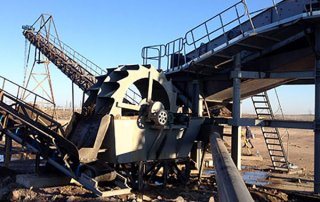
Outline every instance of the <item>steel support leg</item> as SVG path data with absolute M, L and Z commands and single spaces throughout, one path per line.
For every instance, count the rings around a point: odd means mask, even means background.
M 74 84 L 72 80 L 72 112 L 74 113 L 75 112 L 74 99 Z
M 6 136 L 5 139 L 5 152 L 4 165 L 5 167 L 9 167 L 9 164 L 11 160 L 12 143 L 12 139 L 8 136 Z
M 241 82 L 240 78 L 235 77 L 233 80 L 233 102 L 232 113 L 233 123 L 232 127 L 231 154 L 233 160 L 236 166 L 240 171 L 241 169 L 241 128 L 239 125 L 239 121 L 241 114 L 240 106 L 241 102 L 241 95 L 240 86 Z M 234 71 L 239 73 L 241 69 L 241 65 L 240 54 L 237 54 L 234 58 Z
M 203 143 L 202 141 L 198 141 L 197 143 L 196 156 L 196 165 L 197 169 L 201 170 L 200 169 L 201 165 L 201 161 L 204 150 L 203 152 Z
M 192 113 L 195 115 L 193 116 L 198 116 L 199 112 L 199 82 L 197 81 L 193 81 L 193 94 L 194 92 L 192 99 Z
M 82 100 L 81 107 L 80 105 L 81 109 L 82 109 L 84 105 L 85 101 L 85 91 L 83 91 Z
M 203 108 L 203 104 L 204 100 L 202 96 L 199 95 L 199 100 L 198 104 L 199 102 L 198 107 L 198 117 L 203 117 L 203 110 L 204 112 Z
M 40 164 L 40 154 L 38 153 L 36 153 L 35 160 L 35 171 L 38 175 L 39 174 Z
M 203 171 L 203 167 L 205 158 L 206 152 L 208 145 L 208 143 L 204 143 L 203 150 L 201 157 L 200 167 L 199 168 L 198 179 L 199 183 L 201 183 L 201 179 Z
M 5 139 L 5 148 L 4 165 L 5 167 L 9 167 L 9 164 L 11 160 L 12 143 L 12 139 L 8 136 L 6 134 Z M 8 117 L 6 116 L 5 115 L 4 120 L 2 127 L 5 128 L 7 127 L 8 121 Z
M 314 193 L 319 194 L 320 194 L 320 26 L 317 26 L 315 33 L 315 47 L 316 55 L 315 70 L 316 74 L 315 81 L 315 111 L 314 138 Z
M 139 171 L 138 176 L 138 189 L 139 191 L 143 191 L 144 185 L 144 177 L 145 169 L 145 165 L 143 161 L 140 161 L 139 164 L 138 173 Z

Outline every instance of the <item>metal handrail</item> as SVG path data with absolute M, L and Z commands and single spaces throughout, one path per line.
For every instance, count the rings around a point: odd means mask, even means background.
M 158 69 L 160 69 L 162 63 L 160 58 L 167 57 L 167 66 L 168 68 L 170 64 L 169 57 L 174 54 L 178 54 L 182 52 L 184 49 L 185 43 L 185 39 L 181 37 L 166 43 L 168 44 L 155 45 L 143 47 L 141 55 L 143 59 L 143 63 L 145 66 L 148 62 L 148 60 L 154 60 L 158 62 Z M 151 56 L 149 56 L 149 52 L 156 50 L 158 54 Z M 184 60 L 185 61 L 186 61 L 185 57 Z
M 18 99 L 22 102 L 27 105 L 31 105 L 33 109 L 36 109 L 36 106 L 39 100 L 41 100 L 46 103 L 50 105 L 51 105 L 51 109 L 53 110 L 52 114 L 52 118 L 55 113 L 55 109 L 56 107 L 55 103 L 54 103 L 46 98 L 31 91 L 8 79 L 4 77 L 0 76 L 0 80 L 2 80 L 2 83 L 0 89 L 5 92 L 9 95 Z M 21 94 L 23 96 L 27 91 L 28 93 L 28 95 L 33 95 L 34 97 L 32 103 L 28 103 L 24 100 L 19 98 Z M 9 85 L 9 84 L 15 86 L 17 89 L 17 93 L 18 94 L 14 95 L 4 88 Z
M 306 4 L 305 7 L 305 11 L 309 16 L 313 16 L 314 12 L 315 11 L 319 11 L 319 7 L 315 6 L 316 4 L 311 0 L 309 2 L 309 4 Z M 308 5 L 308 7 L 306 6 Z
M 239 2 L 228 8 L 216 15 L 210 18 L 197 26 L 190 30 L 185 34 L 186 44 L 190 46 L 193 45 L 195 49 L 196 47 L 196 43 L 206 38 L 210 41 L 210 36 L 220 30 L 223 30 L 223 35 L 226 37 L 227 43 L 228 41 L 226 34 L 226 27 L 231 24 L 238 21 L 240 26 L 242 24 L 241 23 L 240 19 L 245 16 L 247 15 L 250 20 L 250 15 L 251 14 L 247 13 L 247 9 L 246 5 L 243 1 L 239 1 Z M 234 9 L 238 17 L 234 19 L 227 23 L 223 23 L 222 15 L 231 10 Z M 217 19 L 218 18 L 220 22 L 220 26 L 216 29 L 211 31 L 209 31 L 208 27 L 208 23 L 213 21 Z M 207 32 L 203 35 L 197 38 L 195 38 L 195 34 L 194 33 L 197 29 L 204 27 L 206 31 Z M 241 5 L 244 7 L 244 13 L 240 14 L 239 15 L 238 6 Z M 189 35 L 191 35 L 192 40 L 191 43 L 188 39 Z
M 58 49 L 60 50 L 70 58 L 79 64 L 83 67 L 94 76 L 98 76 L 107 72 L 94 63 L 66 44 L 53 35 L 44 31 L 39 30 L 41 31 L 39 31 L 35 33 L 38 34 L 39 34 L 47 40 L 52 44 Z
M 130 88 L 128 88 L 128 92 L 129 91 L 132 93 L 133 93 L 133 97 L 130 96 L 129 93 L 127 93 L 126 92 L 125 97 L 130 99 L 133 104 L 139 104 L 139 100 L 138 102 L 136 98 L 138 98 L 141 102 L 142 98 L 141 95 L 140 95 Z
M 193 46 L 194 49 L 198 48 L 196 44 L 202 41 L 207 38 L 207 42 L 211 41 L 211 35 L 218 32 L 222 30 L 222 35 L 225 37 L 227 45 L 231 39 L 228 39 L 227 32 L 230 31 L 227 27 L 232 24 L 236 22 L 240 29 L 240 34 L 244 34 L 245 30 L 242 29 L 242 23 L 241 19 L 246 16 L 250 23 L 252 30 L 255 30 L 251 17 L 251 13 L 249 13 L 247 5 L 245 1 L 246 0 L 242 0 L 229 7 L 218 14 L 212 17 L 195 27 L 188 31 L 184 36 L 165 44 L 151 46 L 147 46 L 142 49 L 143 64 L 147 64 L 149 60 L 154 60 L 158 61 L 158 68 L 160 69 L 162 64 L 161 59 L 166 56 L 167 62 L 167 71 L 170 64 L 170 57 L 174 54 L 185 52 L 187 47 Z M 236 16 L 237 17 L 224 24 L 222 15 L 234 9 Z M 210 30 L 208 24 L 213 21 L 219 19 L 220 25 L 215 30 Z M 205 33 L 199 37 L 195 36 L 195 32 L 201 28 L 205 28 Z M 149 52 L 153 51 L 158 48 L 158 55 L 149 56 Z M 170 48 L 175 45 L 178 40 L 179 47 L 176 51 L 175 48 L 170 53 Z M 239 13 L 239 7 L 241 4 L 243 7 L 243 13 Z M 161 52 L 163 47 L 165 47 L 165 53 Z M 186 64 L 187 60 L 184 56 L 184 61 Z
M 165 46 L 165 50 L 166 56 L 171 55 L 169 54 L 179 53 L 183 50 L 185 42 L 184 43 L 184 38 L 180 37 L 181 38 L 178 38 L 172 41 L 168 42 Z M 177 49 L 175 48 L 178 47 Z M 173 51 L 170 51 L 171 50 Z
M 170 61 L 170 56 L 172 56 L 176 54 L 179 54 L 184 50 L 185 43 L 185 39 L 180 37 L 180 38 L 174 40 L 169 42 L 165 45 L 166 54 L 167 58 L 167 71 L 171 61 L 171 63 L 173 63 L 175 62 L 175 58 L 173 56 Z M 176 64 L 179 64 L 179 61 L 181 56 L 179 55 L 178 56 L 178 63 Z M 186 62 L 186 58 L 184 57 L 183 56 L 184 62 Z
M 166 48 L 165 45 L 161 44 L 162 45 L 157 45 L 147 46 L 142 48 L 141 55 L 143 59 L 143 64 L 147 64 L 148 62 L 148 60 L 154 60 L 158 61 L 158 68 L 162 67 L 161 66 L 161 60 L 158 58 L 161 58 L 165 56 L 166 55 L 165 52 Z M 152 51 L 156 51 L 157 53 L 156 55 L 150 56 L 149 57 L 149 52 L 151 52 Z

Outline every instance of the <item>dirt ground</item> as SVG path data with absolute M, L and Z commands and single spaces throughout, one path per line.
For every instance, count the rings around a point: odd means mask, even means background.
M 301 169 L 308 174 L 313 175 L 314 165 L 313 166 L 314 156 L 314 133 L 312 130 L 296 129 L 279 129 L 282 136 L 283 143 L 285 150 L 287 153 L 289 162 L 297 166 Z M 252 127 L 251 130 L 255 134 L 255 138 L 251 141 L 255 147 L 251 151 L 253 156 L 260 156 L 264 159 L 262 161 L 258 160 L 256 161 L 249 158 L 244 158 L 243 165 L 248 166 L 256 166 L 260 168 L 270 168 L 271 162 L 264 139 L 261 132 L 261 128 L 257 127 Z M 243 156 L 246 156 L 250 153 L 245 149 L 242 149 Z M 230 144 L 230 137 L 225 137 L 226 142 Z
M 283 142 L 289 157 L 289 162 L 297 167 L 290 173 L 286 173 L 276 172 L 271 169 L 271 163 L 260 128 L 253 127 L 252 130 L 256 137 L 252 140 L 254 147 L 251 151 L 252 155 L 248 155 L 247 151 L 243 149 L 242 168 L 241 172 L 252 195 L 256 201 L 318 201 L 320 198 L 311 194 L 313 189 L 313 159 L 314 135 L 313 131 L 309 130 L 288 129 L 288 134 L 285 129 L 279 129 L 283 137 Z M 130 195 L 115 197 L 103 198 L 97 197 L 89 191 L 77 185 L 70 185 L 46 188 L 25 188 L 15 182 L 15 176 L 20 173 L 29 172 L 34 172 L 32 164 L 29 164 L 29 170 L 26 163 L 22 163 L 23 166 L 11 165 L 9 169 L 2 167 L 0 162 L 0 200 L 19 201 L 212 201 L 217 200 L 217 189 L 212 166 L 211 154 L 207 153 L 206 166 L 201 182 L 194 175 L 186 186 L 178 184 L 170 185 L 166 187 L 153 185 L 146 187 L 143 193 L 134 192 Z M 67 122 L 70 115 L 60 111 L 57 115 L 63 124 Z M 290 116 L 290 119 L 301 120 L 313 120 L 313 116 Z M 226 145 L 230 145 L 230 136 L 225 136 L 224 138 Z M 226 128 L 224 134 L 230 134 L 230 129 Z

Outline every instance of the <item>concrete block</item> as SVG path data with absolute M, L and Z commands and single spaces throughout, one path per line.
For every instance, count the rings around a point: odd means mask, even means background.
M 51 187 L 58 186 L 62 186 L 70 184 L 71 178 L 59 175 L 47 175 L 27 174 L 21 174 L 16 176 L 16 183 L 21 185 L 27 188 L 32 188 L 30 187 L 37 188 Z

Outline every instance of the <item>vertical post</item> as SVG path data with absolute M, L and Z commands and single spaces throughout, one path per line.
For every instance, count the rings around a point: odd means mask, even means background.
M 12 139 L 8 136 L 6 134 L 5 139 L 5 151 L 4 162 L 4 166 L 7 167 L 9 166 L 9 162 L 11 161 L 11 157 L 12 143 Z M 7 114 L 4 118 L 3 126 L 1 126 L 5 129 L 7 126 L 8 121 Z
M 204 112 L 203 107 L 204 99 L 203 98 L 200 94 L 199 96 L 199 100 L 198 109 L 198 117 L 203 117 L 203 110 Z
M 148 87 L 147 98 L 147 102 L 151 102 L 152 100 L 152 96 L 153 82 L 153 78 L 151 77 L 151 73 L 149 70 L 148 77 Z
M 85 99 L 85 91 L 83 91 L 82 101 L 81 108 L 82 109 L 84 105 Z
M 144 178 L 143 178 L 145 171 L 145 165 L 143 161 L 141 161 L 139 162 L 139 166 L 138 171 L 139 169 L 138 178 L 138 189 L 140 192 L 143 191 L 144 185 Z
M 75 112 L 74 103 L 74 85 L 73 81 L 71 81 L 72 83 L 72 112 Z
M 194 116 L 195 116 L 199 115 L 200 111 L 199 113 L 199 93 L 200 95 L 199 90 L 200 92 L 199 87 L 199 82 L 195 80 L 194 82 L 193 80 L 192 87 L 193 91 L 192 104 L 192 112 Z
M 38 175 L 39 172 L 40 164 L 40 155 L 37 151 L 35 159 L 35 171 Z
M 201 179 L 203 171 L 203 166 L 205 158 L 206 152 L 206 151 L 208 144 L 209 143 L 205 142 L 204 141 L 203 150 L 200 151 L 202 152 L 201 157 L 200 164 L 198 170 L 199 170 L 198 177 L 199 182 L 201 182 Z
M 11 157 L 12 143 L 12 139 L 8 136 L 6 134 L 5 141 L 5 155 L 4 162 L 4 166 L 7 167 L 9 166 L 9 162 L 11 161 Z
M 202 141 L 198 141 L 196 145 L 197 149 L 196 147 L 196 163 L 195 161 L 196 165 L 196 168 L 200 170 L 201 166 L 201 162 L 203 151 L 204 153 L 203 149 L 204 151 L 203 147 L 203 143 Z
M 315 35 L 315 50 L 316 54 L 315 69 L 316 76 L 315 77 L 315 105 L 314 136 L 314 193 L 319 194 L 320 194 L 320 37 L 320 25 L 316 26 Z
M 231 148 L 231 155 L 234 162 L 236 166 L 240 171 L 241 169 L 241 126 L 240 128 L 239 123 L 241 112 L 240 103 L 241 105 L 241 91 L 240 87 L 241 81 L 239 77 L 239 75 L 241 68 L 241 61 L 240 54 L 237 54 L 234 58 L 234 72 L 235 70 L 237 77 L 236 75 L 233 79 L 233 96 L 232 117 L 233 121 L 232 128 L 232 136 L 231 143 L 232 147 Z

